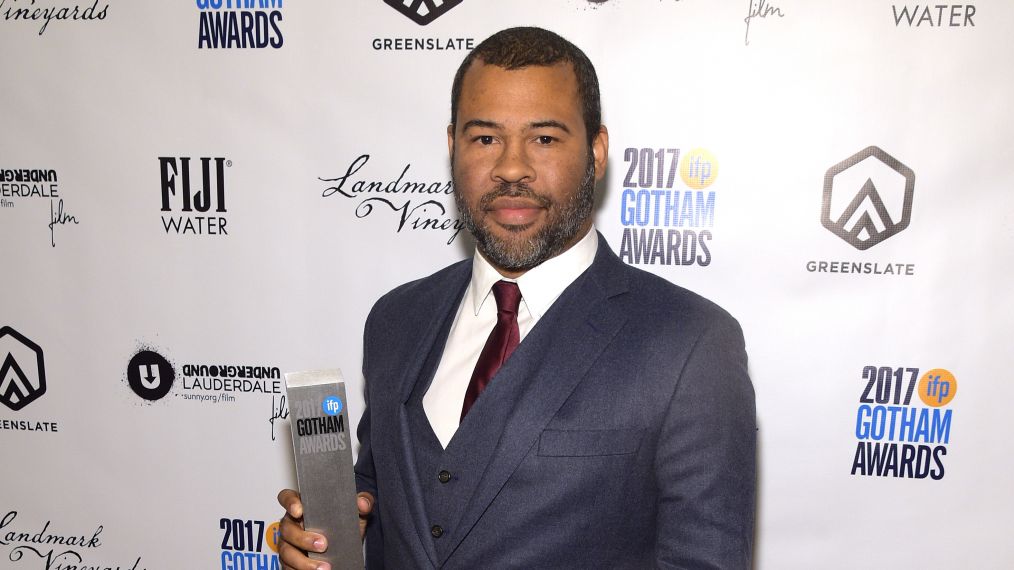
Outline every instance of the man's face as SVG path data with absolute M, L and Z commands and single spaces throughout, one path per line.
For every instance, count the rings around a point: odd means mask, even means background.
M 604 176 L 608 142 L 604 127 L 597 133 L 589 150 L 575 76 L 570 65 L 534 66 L 511 71 L 475 61 L 465 73 L 458 105 L 456 129 L 447 128 L 456 203 L 468 230 L 474 235 L 481 253 L 506 276 L 515 277 L 572 246 L 590 229 L 595 181 Z

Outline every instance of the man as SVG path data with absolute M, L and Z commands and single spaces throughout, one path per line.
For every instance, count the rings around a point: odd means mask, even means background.
M 605 175 L 609 136 L 600 119 L 598 83 L 593 66 L 579 49 L 550 31 L 514 27 L 483 41 L 463 62 L 454 80 L 448 142 L 457 206 L 478 247 L 475 257 L 398 288 L 379 299 L 365 325 L 364 356 L 367 408 L 358 429 L 361 446 L 356 471 L 370 568 L 749 568 L 751 555 L 755 483 L 755 415 L 742 334 L 736 321 L 716 305 L 659 278 L 623 264 L 592 227 L 594 185 Z M 295 491 L 283 491 L 282 561 L 297 570 L 327 567 L 304 557 L 300 550 L 324 550 L 325 538 L 300 529 L 301 504 Z

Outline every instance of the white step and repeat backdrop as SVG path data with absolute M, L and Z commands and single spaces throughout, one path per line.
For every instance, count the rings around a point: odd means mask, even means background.
M 275 569 L 275 493 L 295 484 L 281 372 L 339 366 L 348 378 L 353 424 L 362 412 L 361 331 L 369 307 L 386 290 L 470 254 L 452 202 L 445 137 L 452 74 L 468 49 L 504 26 L 540 24 L 583 46 L 598 67 L 613 148 L 596 224 L 625 261 L 710 297 L 737 315 L 745 331 L 758 400 L 760 455 L 756 568 L 1011 568 L 1014 564 L 1009 519 L 1014 509 L 1011 370 L 1014 152 L 1013 3 L 1000 0 L 941 5 L 885 0 L 518 0 L 146 1 L 0 0 L 0 450 L 0 568 Z

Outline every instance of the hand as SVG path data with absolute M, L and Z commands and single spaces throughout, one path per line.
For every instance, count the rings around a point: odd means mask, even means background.
M 309 559 L 306 555 L 306 551 L 322 553 L 326 551 L 327 545 L 326 538 L 321 534 L 305 531 L 302 524 L 303 509 L 299 493 L 293 490 L 285 489 L 278 494 L 278 502 L 287 511 L 280 524 L 279 556 L 285 570 L 331 570 L 329 564 Z M 357 495 L 357 505 L 359 512 L 361 538 L 365 535 L 366 524 L 375 502 L 374 497 L 369 493 L 364 492 Z

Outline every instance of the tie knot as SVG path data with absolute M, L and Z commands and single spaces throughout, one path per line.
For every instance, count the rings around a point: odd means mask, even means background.
M 521 297 L 521 293 L 517 283 L 500 280 L 492 286 L 492 291 L 497 304 L 498 310 L 501 313 L 505 312 L 515 314 L 518 312 Z

